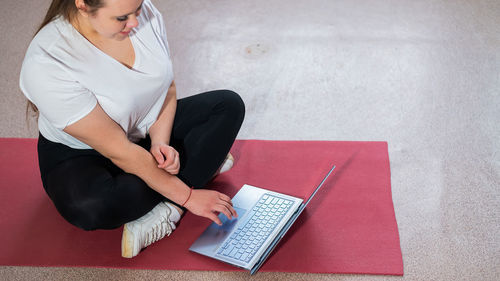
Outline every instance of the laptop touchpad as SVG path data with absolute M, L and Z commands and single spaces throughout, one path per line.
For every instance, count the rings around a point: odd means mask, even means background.
M 203 254 L 212 254 L 217 248 L 229 235 L 240 219 L 244 217 L 247 210 L 236 207 L 234 207 L 238 215 L 238 218 L 234 218 L 230 220 L 222 213 L 218 215 L 222 222 L 222 225 L 220 226 L 214 223 L 211 224 L 197 240 L 189 249 Z
M 236 207 L 232 206 L 236 211 L 238 215 L 238 218 L 234 218 L 230 220 L 222 213 L 219 214 L 219 219 L 221 219 L 222 223 L 222 225 L 220 226 L 214 223 L 210 226 L 215 228 L 217 232 L 217 236 L 222 235 L 225 237 L 229 234 L 238 222 L 239 218 L 243 218 L 244 214 L 245 214 L 246 210 Z

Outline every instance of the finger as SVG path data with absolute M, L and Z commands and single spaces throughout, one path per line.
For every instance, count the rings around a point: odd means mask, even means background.
M 233 207 L 232 205 L 227 209 L 229 209 L 233 216 L 233 217 L 237 218 L 238 216 L 238 215 L 236 211 Z
M 227 208 L 229 209 L 231 213 L 234 217 L 238 217 L 238 215 L 236 211 L 233 207 L 233 204 L 230 197 L 222 193 L 219 193 L 219 196 L 220 200 L 227 204 Z
M 169 163 L 165 166 L 170 169 L 177 167 L 178 165 L 179 167 L 179 156 L 174 153 L 171 157 L 170 155 L 167 161 Z
M 171 147 L 169 147 L 169 156 L 173 161 L 175 158 L 177 153 L 176 153 L 175 149 L 174 149 Z
M 175 162 L 175 150 L 174 150 L 170 147 L 169 146 L 167 157 L 167 163 L 166 165 L 167 167 L 172 166 Z
M 178 167 L 180 167 L 180 156 L 178 152 L 174 150 L 175 152 L 176 157 L 175 158 L 175 162 Z
M 160 150 L 165 159 L 160 167 L 164 169 L 170 165 L 172 164 L 169 162 L 173 161 L 171 159 L 169 148 L 168 146 L 164 146 L 160 147 Z
M 232 206 L 232 202 L 230 197 L 222 193 L 220 193 L 219 196 L 220 199 L 226 202 Z
M 181 165 L 177 164 L 175 170 L 174 168 L 173 174 L 178 174 L 180 170 L 180 166 Z
M 222 223 L 218 216 L 216 215 L 212 212 L 209 212 L 211 213 L 206 216 L 206 217 L 213 221 L 220 226 L 221 224 L 222 226 Z
M 178 153 L 176 151 L 176 156 L 175 158 L 174 165 L 177 171 L 178 172 L 180 168 L 180 157 Z
M 175 169 L 166 169 L 166 171 L 172 175 L 174 175 L 178 174 L 179 170 L 178 168 L 173 168 Z
M 162 147 L 160 146 L 157 151 L 158 151 L 156 155 L 159 155 L 157 156 L 161 157 L 161 162 L 157 162 L 159 163 L 158 168 L 162 168 L 163 170 L 163 165 L 165 162 L 165 156 L 162 150 Z
M 227 206 L 226 204 L 226 207 L 229 211 L 233 217 L 237 218 L 238 216 L 237 212 L 236 211 L 233 207 L 233 206 L 228 204 Z
M 172 168 L 166 169 L 166 171 L 173 175 L 175 175 L 179 173 L 179 167 L 177 166 L 178 167 L 174 167 Z
M 174 162 L 170 165 L 166 166 L 166 168 L 165 168 L 169 173 L 173 174 L 177 174 L 179 171 L 180 167 L 180 163 L 178 159 L 178 156 L 176 156 Z
M 238 217 L 238 215 L 232 204 L 228 202 L 221 200 L 222 205 L 224 205 L 233 217 Z
M 159 164 L 160 166 L 163 163 L 164 159 L 163 154 L 161 153 L 157 150 L 153 150 L 152 152 L 152 156 L 153 155 L 155 159 Z
M 217 211 L 224 214 L 227 218 L 231 220 L 232 218 L 232 214 L 228 208 L 227 207 L 227 206 L 221 204 L 218 204 L 214 207 L 214 211 Z

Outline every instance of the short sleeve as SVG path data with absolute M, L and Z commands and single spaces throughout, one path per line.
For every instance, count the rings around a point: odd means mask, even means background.
M 162 14 L 159 11 L 153 4 L 150 0 L 145 0 L 143 4 L 147 10 L 150 14 L 149 16 L 154 32 L 159 36 L 163 43 L 169 56 L 170 57 L 171 57 L 168 43 L 166 30 Z
M 47 58 L 33 58 L 24 61 L 20 75 L 20 87 L 27 98 L 37 106 L 39 113 L 45 117 L 54 127 L 62 130 L 67 126 L 72 124 L 83 118 L 93 110 L 97 103 L 97 100 L 93 93 L 88 90 L 72 78 L 70 74 L 65 70 L 58 63 Z

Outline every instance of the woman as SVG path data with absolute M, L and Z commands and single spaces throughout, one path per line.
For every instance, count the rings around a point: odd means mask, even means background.
M 239 95 L 227 90 L 213 91 L 177 100 L 171 59 L 162 16 L 149 0 L 53 0 L 42 25 L 28 48 L 21 71 L 20 87 L 39 114 L 38 122 L 39 126 L 38 154 L 43 186 L 59 212 L 70 223 L 85 230 L 112 229 L 124 225 L 122 240 L 122 257 L 134 257 L 143 248 L 171 233 L 185 209 L 221 224 L 216 213 L 223 213 L 230 219 L 237 215 L 228 196 L 212 190 L 200 189 L 217 173 L 229 169 L 233 160 L 228 153 L 244 118 L 244 105 Z

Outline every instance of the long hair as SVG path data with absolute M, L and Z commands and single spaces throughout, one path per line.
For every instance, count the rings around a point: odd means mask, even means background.
M 59 16 L 62 16 L 66 21 L 71 22 L 74 20 L 77 15 L 78 11 L 74 0 L 53 0 L 51 4 L 48 9 L 44 19 L 35 33 L 33 37 L 44 27 Z M 87 12 L 92 15 L 96 13 L 98 9 L 104 6 L 103 0 L 84 0 L 85 4 L 89 10 Z M 28 100 L 26 110 L 26 115 L 27 119 L 30 110 L 34 112 L 35 116 L 39 115 L 38 114 L 38 109 L 32 102 Z

